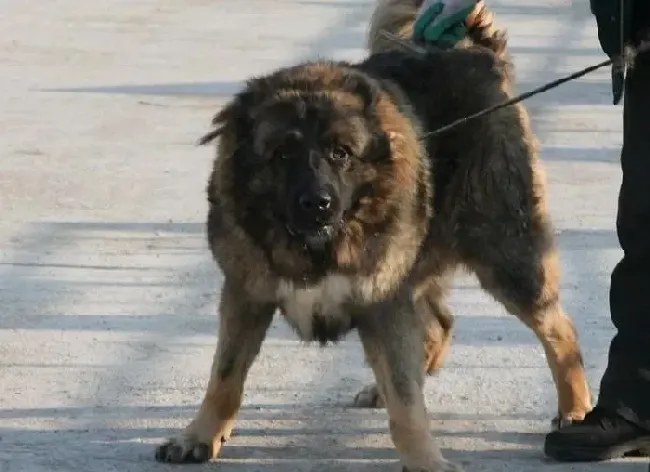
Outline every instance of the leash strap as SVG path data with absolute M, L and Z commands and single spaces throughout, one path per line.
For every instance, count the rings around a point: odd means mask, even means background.
M 650 41 L 644 41 L 636 48 L 629 47 L 621 50 L 621 54 L 615 57 L 614 59 L 610 58 L 600 63 L 590 66 L 566 76 L 560 78 L 498 104 L 465 117 L 456 120 L 448 124 L 429 132 L 425 133 L 420 139 L 424 139 L 439 135 L 470 121 L 494 112 L 502 108 L 513 105 L 536 95 L 555 88 L 565 83 L 579 78 L 603 67 L 612 66 L 612 77 L 614 77 L 614 69 L 617 69 L 618 77 L 617 81 L 621 79 L 620 74 L 623 73 L 623 84 L 624 80 L 625 72 L 636 55 L 650 50 Z M 429 53 L 429 50 L 421 46 L 402 39 L 397 36 L 382 30 L 380 34 L 386 38 L 398 44 L 404 49 L 417 56 L 421 56 Z M 624 13 L 622 6 L 621 13 Z M 431 48 L 436 49 L 440 50 L 440 48 Z M 622 89 L 620 93 L 622 97 Z M 621 0 L 622 3 L 626 0 Z

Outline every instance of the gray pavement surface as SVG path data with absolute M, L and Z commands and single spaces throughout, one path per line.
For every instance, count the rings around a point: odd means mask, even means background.
M 219 462 L 198 466 L 163 466 L 153 461 L 154 446 L 189 421 L 202 397 L 216 340 L 216 305 L 221 277 L 208 254 L 203 225 L 206 206 L 204 191 L 213 151 L 193 144 L 208 127 L 212 115 L 247 77 L 307 58 L 326 57 L 357 59 L 364 55 L 364 35 L 373 3 L 369 0 L 159 0 L 67 1 L 3 0 L 0 25 L 0 472 L 218 470 L 241 472 L 399 470 L 383 411 L 348 409 L 354 393 L 371 379 L 355 335 L 335 349 L 301 345 L 282 320 L 277 320 L 250 375 L 237 431 Z M 542 350 L 532 334 L 478 289 L 474 278 L 459 278 L 452 298 L 459 326 L 446 369 L 425 385 L 431 423 L 446 456 L 473 471 L 646 471 L 648 459 L 628 459 L 599 464 L 562 465 L 545 462 L 541 449 L 555 406 L 555 393 Z M 578 325 L 593 392 L 596 396 L 612 332 L 607 305 L 609 275 L 620 254 L 614 229 L 617 191 L 620 180 L 621 108 L 612 106 L 606 69 L 527 102 L 543 151 L 550 187 L 550 203 L 562 253 L 564 303 Z M 489 0 L 501 25 L 508 27 L 521 91 L 603 59 L 586 0 Z

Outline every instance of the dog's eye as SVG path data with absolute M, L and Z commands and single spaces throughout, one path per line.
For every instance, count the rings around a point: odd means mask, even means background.
M 340 146 L 333 149 L 331 154 L 332 158 L 333 159 L 337 161 L 342 161 L 347 160 L 350 155 L 350 154 L 349 150 L 345 147 L 344 146 Z

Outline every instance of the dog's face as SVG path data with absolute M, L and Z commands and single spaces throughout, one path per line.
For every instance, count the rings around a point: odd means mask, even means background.
M 228 209 L 244 232 L 265 254 L 276 272 L 293 278 L 316 277 L 332 270 L 355 272 L 366 266 L 369 272 L 385 251 L 399 219 L 412 218 L 414 197 L 425 201 L 426 180 L 420 181 L 420 147 L 410 121 L 402 115 L 378 84 L 362 74 L 345 67 L 319 64 L 296 67 L 254 81 L 214 118 L 216 129 L 204 137 L 203 144 L 221 136 L 210 192 L 212 198 L 228 201 Z
M 278 220 L 283 222 L 289 235 L 313 249 L 321 248 L 331 241 L 345 223 L 345 218 L 359 196 L 354 192 L 363 182 L 363 161 L 373 158 L 367 152 L 378 151 L 372 144 L 376 139 L 376 130 L 372 130 L 363 112 L 363 104 L 352 96 L 331 94 L 308 94 L 288 93 L 278 95 L 256 110 L 253 131 L 253 158 L 260 161 L 260 174 L 271 174 L 272 179 L 265 178 L 268 185 L 260 190 L 266 195 Z

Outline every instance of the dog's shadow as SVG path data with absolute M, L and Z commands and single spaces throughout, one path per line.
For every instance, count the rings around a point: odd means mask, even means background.
M 180 470 L 226 470 L 234 472 L 337 471 L 399 471 L 398 457 L 388 434 L 386 413 L 382 410 L 361 410 L 349 408 L 272 408 L 257 405 L 244 408 L 233 436 L 223 449 L 219 459 L 200 466 L 188 465 Z M 130 419 L 114 420 L 123 416 L 119 411 L 86 413 L 61 411 L 62 416 L 71 416 L 67 422 L 76 426 L 67 429 L 51 430 L 0 428 L 0 441 L 3 451 L 9 454 L 5 460 L 0 455 L 0 471 L 9 472 L 26 464 L 38 470 L 75 472 L 85 470 L 155 471 L 180 469 L 154 462 L 155 446 L 177 432 L 192 416 L 194 409 L 187 407 L 146 408 L 146 418 L 132 419 L 140 415 L 125 412 Z M 542 455 L 543 433 L 482 431 L 468 423 L 479 421 L 494 422 L 494 418 L 477 417 L 465 418 L 450 417 L 432 421 L 432 428 L 445 457 L 469 470 L 516 470 L 520 471 L 537 470 L 546 463 Z M 634 472 L 632 468 L 604 469 L 606 471 Z M 168 419 L 172 410 L 178 415 L 171 423 Z M 4 410 L 7 416 L 12 410 Z
M 291 430 L 270 428 L 252 429 L 238 429 L 223 449 L 219 458 L 204 465 L 207 470 L 226 470 L 236 472 L 334 471 L 347 470 L 398 471 L 397 454 L 393 448 L 386 428 L 331 429 L 307 426 Z M 53 471 L 65 470 L 72 472 L 87 470 L 83 464 L 90 462 L 102 464 L 108 470 L 119 469 L 123 472 L 131 470 L 144 471 L 166 469 L 165 465 L 155 462 L 154 455 L 156 445 L 179 430 L 174 428 L 110 429 L 99 428 L 90 430 L 66 429 L 51 431 L 4 429 L 0 431 L 1 439 L 14 444 L 3 449 L 12 451 L 11 458 L 3 469 L 0 460 L 0 471 L 13 471 L 13 464 L 27 464 Z M 540 454 L 533 446 L 543 440 L 542 436 L 498 433 L 460 433 L 436 429 L 438 439 L 477 437 L 483 441 L 510 442 L 526 446 L 526 449 L 472 452 L 442 448 L 445 458 L 466 466 L 477 461 L 522 461 L 541 464 Z
M 202 465 L 173 466 L 157 463 L 154 459 L 155 446 L 177 432 L 192 417 L 195 407 L 166 407 L 146 408 L 137 416 L 136 412 L 102 411 L 89 414 L 91 421 L 81 411 L 67 412 L 62 410 L 61 415 L 70 417 L 68 423 L 79 423 L 70 429 L 49 430 L 0 428 L 0 442 L 7 458 L 0 457 L 0 471 L 7 472 L 28 465 L 36 470 L 60 471 L 113 470 L 141 472 L 167 470 L 225 470 L 235 472 L 371 471 L 392 472 L 399 470 L 398 458 L 387 429 L 387 418 L 385 410 L 362 410 L 344 407 L 302 408 L 256 405 L 243 408 L 234 435 L 223 449 L 219 459 Z M 545 432 L 519 426 L 505 428 L 497 423 L 500 418 L 477 415 L 437 415 L 430 425 L 446 459 L 458 464 L 468 471 L 536 471 L 551 468 L 562 471 L 590 471 L 590 465 L 574 465 L 552 464 L 543 457 L 542 448 Z M 645 472 L 637 459 L 600 464 L 599 470 L 606 472 Z M 533 416 L 504 418 L 519 425 L 543 420 Z M 172 410 L 178 415 L 171 424 L 168 419 Z M 4 410 L 0 417 L 12 416 L 11 410 Z M 124 412 L 130 419 L 115 421 Z M 495 426 L 477 427 L 477 423 Z M 143 414 L 148 418 L 133 419 Z

